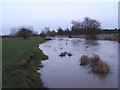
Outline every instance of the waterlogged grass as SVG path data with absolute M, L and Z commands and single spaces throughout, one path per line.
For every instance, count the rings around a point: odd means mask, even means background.
M 44 38 L 36 37 L 32 37 L 30 38 L 25 40 L 22 38 L 16 38 L 10 39 L 12 38 L 2 39 L 2 87 L 5 88 L 38 88 L 43 87 L 43 84 L 40 78 L 40 74 L 37 71 L 39 65 L 41 60 L 44 60 L 48 58 L 47 56 L 42 53 L 42 51 L 37 48 L 39 43 L 43 43 L 45 42 Z

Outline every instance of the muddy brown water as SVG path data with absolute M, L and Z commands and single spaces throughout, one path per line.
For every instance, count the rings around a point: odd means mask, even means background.
M 49 59 L 45 61 L 42 61 L 42 65 L 43 63 L 44 67 L 37 71 L 42 74 L 40 76 L 45 86 L 49 88 L 117 88 L 118 86 L 118 42 L 114 41 L 102 40 L 91 41 L 93 40 L 87 40 L 79 38 L 53 38 L 53 40 L 47 42 L 40 45 L 39 48 L 42 50 L 44 54 L 48 55 Z M 80 65 L 80 61 L 79 63 L 80 57 L 84 54 L 85 54 L 91 57 L 94 54 L 98 54 L 104 62 L 105 62 L 110 66 L 111 72 L 106 75 L 98 74 L 97 74 L 90 72 L 89 68 L 88 68 L 81 66 Z M 71 52 L 73 54 L 70 58 L 69 56 L 62 57 L 58 56 L 64 51 L 69 52 Z

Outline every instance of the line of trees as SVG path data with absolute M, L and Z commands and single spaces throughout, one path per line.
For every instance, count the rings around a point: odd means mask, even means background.
M 29 38 L 31 36 L 37 36 L 39 35 L 43 37 L 49 36 L 62 35 L 71 35 L 69 36 L 74 35 L 86 35 L 86 37 L 92 38 L 96 38 L 97 33 L 98 34 L 105 33 L 114 33 L 118 32 L 117 28 L 113 30 L 106 30 L 108 29 L 102 30 L 101 28 L 101 24 L 98 20 L 92 19 L 88 17 L 86 17 L 82 20 L 84 21 L 71 21 L 72 26 L 69 30 L 69 28 L 67 28 L 64 30 L 60 27 L 56 30 L 58 31 L 52 30 L 51 31 L 49 27 L 44 27 L 46 28 L 42 29 L 40 34 L 38 34 L 38 32 L 33 30 L 35 29 L 31 26 L 17 27 L 16 29 L 16 27 L 11 29 L 11 35 L 9 36 L 14 37 L 23 37 L 25 39 Z
M 117 33 L 118 32 L 117 28 L 116 28 L 112 30 L 104 29 L 106 30 L 101 29 L 101 24 L 98 20 L 92 19 L 88 17 L 85 17 L 83 21 L 71 21 L 72 26 L 69 30 L 69 28 L 66 28 L 64 31 L 60 26 L 57 30 L 57 32 L 54 31 L 56 30 L 51 31 L 50 28 L 46 27 L 48 28 L 45 27 L 45 29 L 43 29 L 40 35 L 43 36 L 47 36 L 62 35 L 86 35 L 86 37 L 93 38 L 98 38 L 96 36 L 99 34 L 103 33 L 107 34 L 105 33 Z

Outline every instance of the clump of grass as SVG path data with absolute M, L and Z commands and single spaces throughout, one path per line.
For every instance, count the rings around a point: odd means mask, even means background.
M 94 56 L 89 59 L 89 61 L 92 67 L 93 66 L 97 66 L 101 60 L 99 56 L 95 54 L 94 55 Z
M 109 72 L 109 68 L 107 64 L 101 60 L 99 56 L 95 54 L 94 55 L 94 56 L 90 58 L 86 55 L 82 55 L 81 57 L 81 61 L 80 59 L 81 64 L 79 65 L 88 65 L 93 69 L 91 70 L 95 73 L 108 73 Z
M 101 60 L 97 66 L 93 66 L 92 69 L 93 72 L 96 73 L 108 73 L 109 71 L 108 65 L 102 61 Z
M 72 53 L 67 53 L 67 54 L 69 57 L 72 56 Z
M 64 52 L 59 55 L 60 56 L 62 57 L 67 55 L 67 52 Z
M 81 64 L 79 65 L 84 65 L 88 64 L 89 58 L 87 55 L 82 55 L 81 58 Z
M 60 56 L 62 57 L 68 55 L 69 57 L 73 55 L 73 54 L 68 52 L 64 52 L 59 55 Z

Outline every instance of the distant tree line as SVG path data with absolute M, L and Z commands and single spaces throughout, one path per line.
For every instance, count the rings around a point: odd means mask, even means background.
M 54 37 L 56 35 L 85 35 L 87 37 L 96 38 L 96 35 L 100 34 L 117 33 L 118 33 L 119 30 L 117 28 L 113 29 L 101 29 L 101 24 L 98 20 L 92 19 L 88 17 L 85 17 L 83 21 L 71 21 L 72 26 L 69 30 L 69 28 L 64 29 L 64 30 L 60 27 L 56 30 L 50 30 L 50 28 L 48 27 L 44 27 L 46 28 L 42 29 L 40 34 L 38 34 L 38 32 L 33 30 L 35 29 L 31 26 L 27 26 L 15 27 L 11 29 L 11 33 L 12 34 L 8 35 L 2 37 L 24 37 L 22 38 L 27 39 L 31 36 L 41 36 L 43 37 L 50 36 Z
M 48 36 L 63 35 L 85 35 L 86 37 L 97 38 L 95 37 L 99 34 L 107 34 L 114 33 L 118 33 L 118 29 L 117 28 L 113 29 L 101 29 L 101 23 L 98 21 L 94 19 L 88 18 L 90 17 L 85 17 L 83 21 L 71 21 L 72 26 L 69 30 L 69 28 L 64 29 L 64 30 L 60 27 L 56 30 L 58 31 L 52 30 L 51 32 L 50 28 L 46 27 L 43 29 L 40 35 L 43 36 Z

